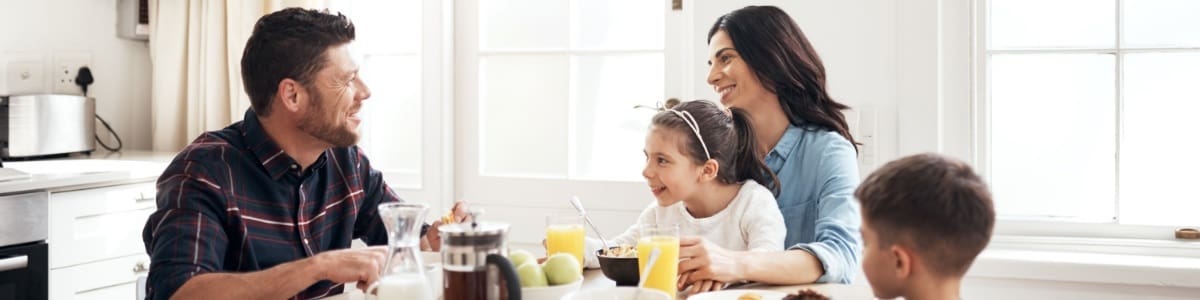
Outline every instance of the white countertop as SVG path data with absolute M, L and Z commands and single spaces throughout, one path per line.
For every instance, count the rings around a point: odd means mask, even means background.
M 121 152 L 97 152 L 89 156 L 77 156 L 55 159 L 5 162 L 4 167 L 18 170 L 31 174 L 31 178 L 0 182 L 0 194 L 6 194 L 44 190 L 61 190 L 94 186 L 154 181 L 163 171 L 175 154 L 170 152 L 125 151 Z

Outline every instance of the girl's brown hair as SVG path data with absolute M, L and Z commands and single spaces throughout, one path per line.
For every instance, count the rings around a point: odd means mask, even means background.
M 670 129 L 683 136 L 685 153 L 697 164 L 703 164 L 710 158 L 716 160 L 719 166 L 717 178 L 720 183 L 733 184 L 752 179 L 777 194 L 779 183 L 774 173 L 764 164 L 763 153 L 759 148 L 748 114 L 743 109 L 731 108 L 727 112 L 711 101 L 698 100 L 680 103 L 673 106 L 669 105 L 653 117 L 652 126 Z M 683 116 L 684 111 L 694 119 L 699 135 L 703 140 L 703 144 Z M 709 157 L 706 157 L 706 149 Z

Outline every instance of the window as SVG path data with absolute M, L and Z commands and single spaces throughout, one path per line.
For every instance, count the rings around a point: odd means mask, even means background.
M 405 200 L 429 204 L 432 211 L 441 211 L 453 194 L 449 166 L 452 161 L 452 136 L 448 133 L 453 121 L 451 93 L 447 92 L 451 79 L 452 64 L 446 61 L 452 29 L 444 22 L 451 20 L 446 14 L 452 11 L 452 2 L 437 0 L 415 1 L 328 1 L 330 10 L 342 12 L 356 24 L 356 38 L 350 50 L 358 60 L 360 68 L 359 74 L 372 92 L 371 97 L 363 102 L 358 115 L 364 120 L 359 128 L 360 136 L 359 145 L 369 157 L 373 167 L 381 172 L 386 182 Z
M 645 161 L 641 150 L 653 110 L 633 109 L 636 104 L 652 105 L 680 92 L 683 69 L 670 67 L 682 53 L 682 46 L 668 41 L 672 33 L 680 36 L 677 12 L 669 10 L 669 1 L 622 0 L 610 1 L 560 0 L 482 0 L 455 2 L 455 80 L 457 129 L 456 186 L 458 199 L 470 199 L 474 207 L 485 209 L 488 219 L 511 223 L 510 239 L 514 244 L 537 246 L 544 236 L 545 216 L 572 210 L 567 201 L 577 194 L 598 226 L 615 235 L 628 226 L 652 199 L 640 174 Z
M 1200 11 L 1200 2 L 1185 0 L 983 0 L 979 16 L 983 41 L 980 72 L 979 139 L 985 173 L 991 182 L 999 214 L 1009 217 L 1139 225 L 1197 225 L 1194 212 L 1200 210 L 1200 196 L 1191 189 L 1200 179 L 1195 170 L 1200 170 L 1200 139 L 1195 137 L 1200 125 L 1200 87 Z
M 664 42 L 665 10 L 661 2 L 638 0 L 604 1 L 564 1 L 560 0 L 508 1 L 479 1 L 479 52 L 479 115 L 480 173 L 486 176 L 616 180 L 638 181 L 643 160 L 640 150 L 649 119 L 648 114 L 634 111 L 633 105 L 652 104 L 665 98 Z

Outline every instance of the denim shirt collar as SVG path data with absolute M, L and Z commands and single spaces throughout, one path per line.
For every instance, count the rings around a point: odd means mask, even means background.
M 789 126 L 783 135 L 772 150 L 767 155 L 765 158 L 766 163 L 772 170 L 774 172 L 778 173 L 783 164 L 790 156 L 795 149 L 797 144 L 801 139 L 803 128 L 795 125 L 789 125 Z

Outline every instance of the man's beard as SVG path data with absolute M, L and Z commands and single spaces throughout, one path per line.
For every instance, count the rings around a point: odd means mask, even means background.
M 311 100 L 308 112 L 299 122 L 298 127 L 300 130 L 316 138 L 337 147 L 348 147 L 356 144 L 358 139 L 358 133 L 352 129 L 341 126 L 343 120 L 337 116 L 332 114 L 321 106 L 326 100 L 314 91 L 310 91 L 310 94 L 314 96 Z

